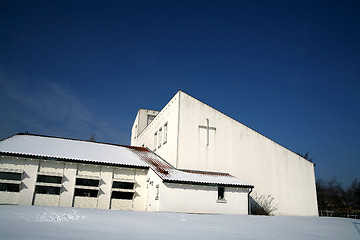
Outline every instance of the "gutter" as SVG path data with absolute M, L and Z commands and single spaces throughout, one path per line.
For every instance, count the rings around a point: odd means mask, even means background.
M 252 187 L 248 194 L 248 215 L 251 215 L 251 209 L 250 194 L 252 193 L 253 189 L 253 187 Z

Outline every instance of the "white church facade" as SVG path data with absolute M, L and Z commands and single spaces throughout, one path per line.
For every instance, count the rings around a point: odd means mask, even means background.
M 35 205 L 91 208 L 142 211 L 152 211 L 198 213 L 235 214 L 248 214 L 248 208 L 249 194 L 254 186 L 225 173 L 184 170 L 179 170 L 148 149 L 141 147 L 134 147 L 37 135 L 25 134 L 17 134 L 0 141 L 0 204 Z
M 318 216 L 315 181 L 314 164 L 286 148 L 215 109 L 179 90 L 174 97 L 169 101 L 161 111 L 141 109 L 138 112 L 132 128 L 131 141 L 131 146 L 140 146 L 149 148 L 162 158 L 178 169 L 191 169 L 215 172 L 224 172 L 241 179 L 254 185 L 254 191 L 250 194 L 255 201 L 261 199 L 273 199 L 274 215 Z

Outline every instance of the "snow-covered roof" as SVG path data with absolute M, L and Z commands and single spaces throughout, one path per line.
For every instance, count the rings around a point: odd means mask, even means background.
M 126 166 L 149 167 L 149 165 L 143 161 L 129 148 L 117 145 L 108 144 L 85 141 L 61 138 L 26 134 L 18 134 L 5 139 L 0 142 L 0 152 L 5 153 L 25 155 L 39 157 L 55 158 L 67 160 L 76 160 L 101 163 L 117 164 Z
M 142 160 L 149 164 L 151 169 L 165 182 L 191 183 L 200 184 L 214 184 L 219 185 L 232 186 L 247 187 L 252 188 L 253 186 L 229 174 L 225 173 L 207 172 L 201 171 L 185 170 L 177 169 L 155 154 L 149 151 L 140 151 L 139 152 L 140 148 L 136 149 L 131 150 L 133 151 L 137 151 Z
M 26 134 L 17 134 L 1 141 L 0 144 L 0 153 L 12 154 L 33 157 L 38 157 L 53 158 L 67 160 L 71 160 L 86 161 L 94 163 L 114 164 L 123 166 L 146 167 L 151 168 L 164 182 L 175 182 L 201 184 L 211 184 L 231 186 L 249 187 L 253 186 L 237 178 L 225 173 L 204 172 L 198 171 L 176 169 L 160 157 L 146 148 L 140 147 L 125 146 L 112 144 L 93 142 L 63 138 Z

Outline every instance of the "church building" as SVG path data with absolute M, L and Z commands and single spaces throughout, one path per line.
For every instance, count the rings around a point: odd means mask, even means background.
M 278 215 L 318 216 L 315 181 L 314 164 L 279 144 L 193 97 L 179 90 L 174 97 L 169 101 L 161 111 L 139 109 L 133 125 L 131 135 L 131 145 L 148 148 L 177 169 L 191 169 L 200 171 L 219 172 L 224 172 L 250 183 L 255 186 L 250 196 L 254 202 L 261 205 L 261 201 L 272 202 L 273 214 Z

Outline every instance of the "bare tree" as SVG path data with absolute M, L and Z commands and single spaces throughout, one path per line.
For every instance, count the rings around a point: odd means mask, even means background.
M 311 162 L 313 162 L 313 158 L 310 158 L 309 153 L 309 151 L 308 151 L 304 154 L 298 152 L 295 154 L 297 154 L 302 157 Z
M 335 216 L 350 217 L 351 213 L 356 219 L 356 215 L 360 213 L 360 183 L 355 179 L 347 188 L 343 188 L 342 184 L 337 181 L 336 178 L 326 181 L 322 179 L 318 179 L 316 182 L 317 196 L 318 202 L 319 216 Z
M 92 134 L 91 135 L 88 140 L 88 141 L 95 142 L 96 142 L 97 138 L 95 134 L 94 133 Z
M 251 209 L 251 214 L 256 215 L 272 215 L 278 208 L 278 204 L 275 204 L 274 200 L 276 199 L 270 195 L 262 195 L 258 196 L 257 193 L 253 198 L 252 196 Z

